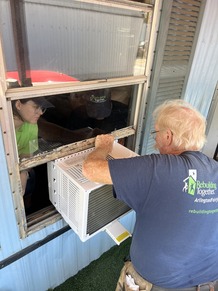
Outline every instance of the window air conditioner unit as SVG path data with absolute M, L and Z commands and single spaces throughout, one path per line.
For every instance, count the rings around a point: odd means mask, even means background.
M 82 165 L 85 158 L 95 148 L 92 148 L 64 157 L 48 163 L 49 197 L 51 202 L 69 225 L 83 242 L 90 238 L 99 232 L 99 231 L 106 230 L 111 237 L 119 244 L 124 240 L 131 235 L 119 222 L 117 219 L 132 210 L 126 205 L 126 204 L 113 197 L 112 189 L 112 185 L 106 185 L 92 182 L 86 179 L 82 173 Z M 114 144 L 112 153 L 108 157 L 108 159 L 127 158 L 137 156 L 137 154 L 116 142 Z

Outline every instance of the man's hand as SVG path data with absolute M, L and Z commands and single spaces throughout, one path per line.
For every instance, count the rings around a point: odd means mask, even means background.
M 98 135 L 95 140 L 95 149 L 88 155 L 83 164 L 83 168 L 82 170 L 85 177 L 94 182 L 106 184 L 112 184 L 112 180 L 110 174 L 107 158 L 107 156 L 112 150 L 114 139 L 113 135 L 107 134 L 105 135 Z
M 109 134 L 104 134 L 106 135 L 98 135 L 95 140 L 95 145 L 96 149 L 99 148 L 103 149 L 105 152 L 110 153 L 112 150 L 114 141 L 114 137 L 113 136 Z

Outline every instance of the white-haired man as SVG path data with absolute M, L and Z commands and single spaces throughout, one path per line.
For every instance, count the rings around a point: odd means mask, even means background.
M 151 132 L 156 140 L 155 147 L 159 150 L 160 154 L 145 155 L 127 159 L 105 160 L 113 145 L 113 135 L 101 135 L 96 137 L 95 149 L 86 159 L 83 166 L 83 173 L 89 180 L 113 185 L 116 198 L 126 202 L 136 213 L 136 221 L 130 249 L 130 256 L 131 262 L 127 262 L 124 267 L 116 290 L 125 290 L 126 275 L 131 275 L 138 286 L 138 290 L 150 290 L 154 291 L 177 290 L 193 291 L 200 287 L 200 291 L 209 290 L 218 290 L 218 243 L 218 163 L 214 160 L 209 158 L 200 152 L 205 142 L 205 134 L 206 122 L 204 117 L 188 103 L 182 100 L 172 100 L 160 105 L 154 112 L 155 129 Z

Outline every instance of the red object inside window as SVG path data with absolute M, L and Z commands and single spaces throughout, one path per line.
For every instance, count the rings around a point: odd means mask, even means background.
M 74 82 L 79 81 L 79 80 L 68 75 L 61 73 L 52 71 L 36 70 L 32 70 L 34 71 L 30 71 L 30 77 L 32 81 L 32 83 L 46 82 L 50 83 L 51 82 Z M 17 71 L 6 72 L 6 79 L 12 79 L 19 80 L 18 73 Z

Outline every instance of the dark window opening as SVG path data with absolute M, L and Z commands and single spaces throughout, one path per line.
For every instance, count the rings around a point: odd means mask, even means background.
M 64 127 L 71 130 L 76 130 L 87 127 L 98 128 L 107 133 L 120 128 L 127 126 L 128 108 L 132 87 L 128 86 L 128 87 L 95 90 L 65 95 L 59 96 L 51 96 L 47 98 L 55 107 L 45 112 L 44 116 L 42 117 L 48 121 Z
M 26 195 L 24 195 L 24 202 L 26 214 L 27 215 L 37 211 L 51 205 L 51 203 L 49 199 L 48 188 L 47 168 L 47 164 L 44 164 L 39 166 L 35 167 L 30 171 L 30 175 L 34 175 L 33 176 L 29 178 L 29 183 L 32 185 L 29 185 L 30 188 Z

